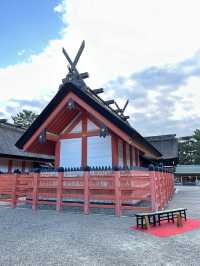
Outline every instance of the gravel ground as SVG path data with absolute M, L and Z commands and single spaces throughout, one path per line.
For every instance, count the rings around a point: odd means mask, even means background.
M 200 230 L 196 230 L 180 235 L 174 237 L 162 238 L 155 237 L 142 232 L 132 231 L 128 228 L 136 223 L 134 217 L 124 217 L 118 218 L 114 216 L 106 214 L 95 214 L 85 215 L 79 211 L 74 212 L 70 210 L 59 213 L 50 209 L 47 210 L 41 209 L 35 212 L 28 208 L 23 208 L 19 207 L 13 210 L 3 205 L 0 209 L 0 265 L 22 265 L 26 266 L 33 265 L 56 265 L 110 265 L 170 265 L 200 265 Z M 189 210 L 189 215 L 192 217 L 200 218 L 200 187 L 179 187 L 169 207 L 181 207 L 186 206 Z

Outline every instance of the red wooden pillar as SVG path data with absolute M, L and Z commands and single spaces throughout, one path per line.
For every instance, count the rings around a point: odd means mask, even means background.
M 89 172 L 84 172 L 84 212 L 85 214 L 89 214 Z
M 127 162 L 126 153 L 126 142 L 123 142 L 123 162 L 124 166 L 127 166 Z
M 115 213 L 117 217 L 120 217 L 121 215 L 121 196 L 120 181 L 120 171 L 115 171 L 115 177 L 114 175 L 115 181 Z
M 85 112 L 83 113 L 82 128 L 82 165 L 83 167 L 87 166 L 87 113 Z
M 12 170 L 13 162 L 14 161 L 10 160 L 8 162 L 8 173 L 12 173 Z
M 59 139 L 56 143 L 55 150 L 55 167 L 59 167 L 60 165 L 60 141 Z
M 112 134 L 111 138 L 112 136 L 112 167 L 118 166 L 118 137 L 114 134 Z
M 12 196 L 12 208 L 15 208 L 17 203 L 17 186 L 18 174 L 13 174 L 12 179 L 13 177 L 13 181 Z
M 130 166 L 133 166 L 133 155 L 132 150 L 133 148 L 130 144 L 129 146 L 130 160 Z
M 57 187 L 57 194 L 56 209 L 57 211 L 61 211 L 62 205 L 62 198 L 63 182 L 64 172 L 58 172 Z
M 38 189 L 39 181 L 40 174 L 38 173 L 33 173 L 33 185 L 32 200 L 32 209 L 35 210 L 37 209 L 38 193 Z

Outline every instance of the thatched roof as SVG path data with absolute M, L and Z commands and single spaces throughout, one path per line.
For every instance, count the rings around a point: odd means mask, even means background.
M 162 159 L 173 159 L 178 158 L 178 141 L 175 134 L 172 134 L 168 135 L 163 135 L 146 137 L 146 140 L 150 142 L 163 156 L 162 155 Z
M 18 158 L 30 160 L 39 161 L 51 161 L 55 158 L 53 156 L 49 156 L 45 155 L 26 152 L 16 147 L 15 144 L 19 138 L 23 135 L 24 131 L 24 130 L 11 124 L 7 123 L 0 123 L 0 157 L 9 158 Z

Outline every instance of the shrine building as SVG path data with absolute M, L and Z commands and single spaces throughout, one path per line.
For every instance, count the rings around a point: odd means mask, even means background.
M 64 53 L 70 63 L 69 72 L 63 82 L 60 86 L 58 92 L 25 133 L 17 141 L 16 146 L 24 151 L 39 154 L 55 157 L 55 167 L 108 167 L 117 168 L 122 167 L 143 166 L 143 158 L 149 158 L 155 161 L 161 158 L 162 154 L 149 142 L 132 127 L 128 121 L 128 117 L 124 114 L 128 101 L 122 109 L 114 100 L 106 101 L 101 98 L 99 94 L 103 93 L 103 89 L 92 89 L 87 86 L 83 79 L 87 77 L 87 73 L 79 74 L 76 68 L 77 63 L 84 46 L 77 55 L 73 63 L 64 49 Z

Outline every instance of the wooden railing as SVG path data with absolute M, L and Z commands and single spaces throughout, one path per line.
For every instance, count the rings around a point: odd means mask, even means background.
M 36 210 L 39 204 L 51 204 L 56 206 L 56 210 L 60 211 L 63 206 L 79 206 L 83 208 L 85 214 L 89 213 L 91 208 L 114 208 L 116 216 L 120 216 L 123 210 L 142 211 L 154 211 L 164 208 L 168 202 L 172 197 L 174 188 L 173 181 L 173 174 L 159 171 L 149 171 L 129 170 L 125 171 L 115 171 L 65 172 L 32 173 L 26 174 L 0 174 L 0 201 L 10 202 L 14 209 L 18 203 L 32 203 L 32 210 Z

